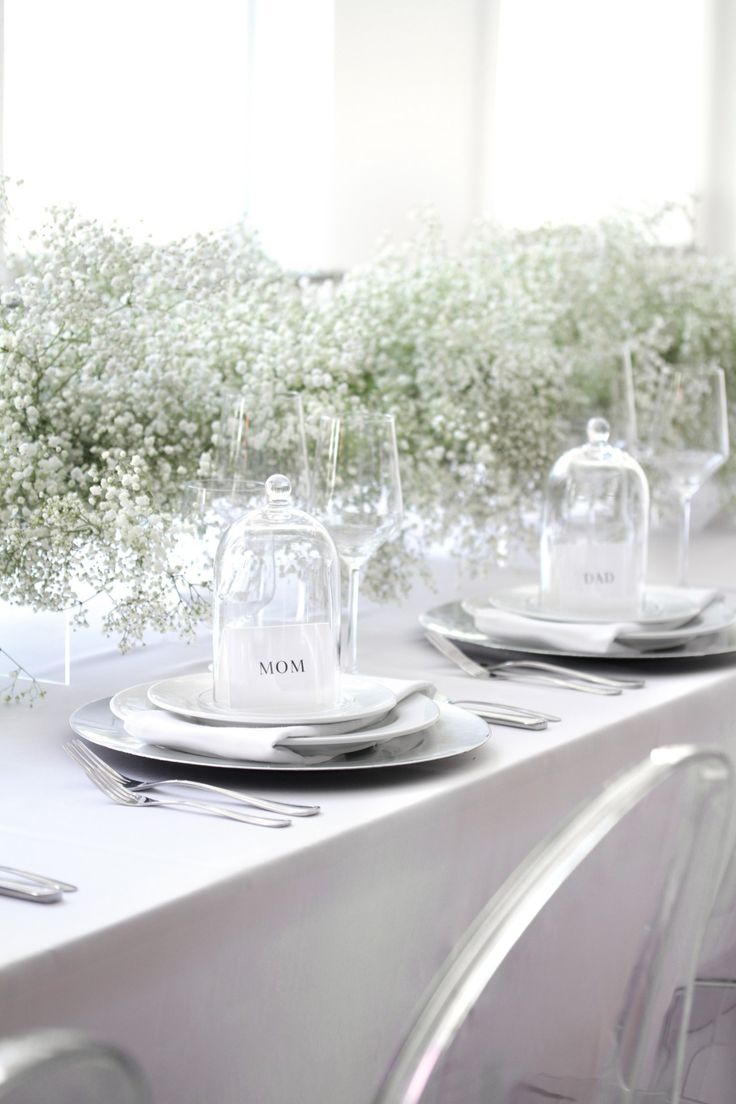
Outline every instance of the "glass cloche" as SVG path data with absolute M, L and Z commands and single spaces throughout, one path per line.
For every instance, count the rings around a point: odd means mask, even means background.
M 589 619 L 634 619 L 642 613 L 648 537 L 649 493 L 646 476 L 637 461 L 625 451 L 609 444 L 609 424 L 603 418 L 591 418 L 587 424 L 587 443 L 563 454 L 552 467 L 547 481 L 541 544 L 541 605 L 546 611 Z
M 228 529 L 219 544 L 215 564 L 214 624 L 214 695 L 217 706 L 296 717 L 300 711 L 335 707 L 339 698 L 339 661 L 340 583 L 339 560 L 333 540 L 319 521 L 293 505 L 290 482 L 284 475 L 274 474 L 266 481 L 264 506 L 248 511 Z

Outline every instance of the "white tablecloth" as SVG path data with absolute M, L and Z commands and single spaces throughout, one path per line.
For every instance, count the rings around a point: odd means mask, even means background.
M 735 748 L 736 665 L 727 661 L 654 668 L 645 689 L 607 698 L 511 682 L 469 680 L 424 643 L 415 616 L 439 597 L 420 587 L 401 607 L 367 609 L 361 618 L 359 646 L 365 672 L 432 679 L 447 696 L 520 703 L 563 715 L 563 722 L 538 733 L 497 727 L 485 748 L 455 760 L 389 771 L 305 775 L 225 774 L 225 782 L 281 798 L 320 802 L 324 813 L 277 832 L 163 810 L 139 810 L 110 805 L 61 750 L 72 708 L 155 674 L 165 675 L 202 661 L 205 652 L 177 643 L 86 661 L 72 687 L 55 687 L 31 711 L 17 706 L 0 713 L 0 862 L 55 875 L 80 885 L 79 893 L 47 908 L 0 897 L 0 1036 L 42 1026 L 79 1027 L 124 1047 L 143 1065 L 158 1104 L 346 1104 L 368 1104 L 422 991 L 458 937 L 495 888 L 549 828 L 605 779 L 662 742 L 701 741 Z

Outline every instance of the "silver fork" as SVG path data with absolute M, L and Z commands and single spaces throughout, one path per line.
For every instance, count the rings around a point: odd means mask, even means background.
M 519 679 L 526 678 L 531 681 L 602 695 L 618 695 L 625 689 L 639 688 L 645 685 L 644 679 L 600 676 L 534 660 L 513 660 L 487 664 L 481 664 L 467 656 L 454 642 L 429 629 L 424 635 L 430 644 L 472 677 Z
M 182 799 L 174 799 L 131 791 L 125 785 L 113 780 L 85 761 L 72 744 L 64 744 L 64 749 L 70 756 L 82 768 L 93 783 L 112 801 L 123 805 L 134 806 L 167 807 L 187 811 L 194 811 L 258 826 L 278 828 L 290 826 L 291 822 L 288 818 L 253 816 L 217 805 Z
M 112 780 L 124 785 L 130 792 L 140 792 L 151 791 L 156 794 L 160 788 L 167 786 L 178 786 L 215 793 L 247 806 L 286 816 L 302 817 L 315 815 L 320 812 L 320 805 L 302 805 L 284 802 L 248 795 L 212 784 L 188 779 L 168 779 L 151 782 L 142 782 L 124 775 L 96 754 L 80 738 L 75 738 L 65 745 L 65 751 L 73 747 L 89 765 L 108 775 Z

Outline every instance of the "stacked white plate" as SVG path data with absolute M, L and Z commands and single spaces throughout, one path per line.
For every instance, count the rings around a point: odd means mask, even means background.
M 608 655 L 615 645 L 640 653 L 678 648 L 683 644 L 725 630 L 736 623 L 736 603 L 713 590 L 659 586 L 647 587 L 641 615 L 632 621 L 618 622 L 602 617 L 572 615 L 544 610 L 538 585 L 526 584 L 496 591 L 485 601 L 464 601 L 461 606 L 472 618 L 478 630 L 499 644 L 518 650 L 542 651 L 573 655 Z
M 434 700 L 434 688 L 427 683 L 342 675 L 342 696 L 338 705 L 327 711 L 264 719 L 263 713 L 225 710 L 213 700 L 212 675 L 207 671 L 129 687 L 107 700 L 90 703 L 71 716 L 71 728 L 88 740 L 112 749 L 158 759 L 201 765 L 237 767 L 312 769 L 316 767 L 386 765 L 445 757 L 478 747 L 488 738 L 487 723 L 459 708 Z

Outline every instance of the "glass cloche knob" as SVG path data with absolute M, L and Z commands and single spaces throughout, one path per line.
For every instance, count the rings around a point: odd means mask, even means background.
M 269 506 L 290 504 L 292 500 L 291 485 L 290 481 L 286 476 L 279 474 L 274 474 L 267 479 L 265 486 L 267 503 Z
M 609 441 L 610 433 L 610 428 L 609 424 L 605 418 L 597 417 L 593 417 L 587 422 L 586 431 L 589 444 L 605 444 Z

